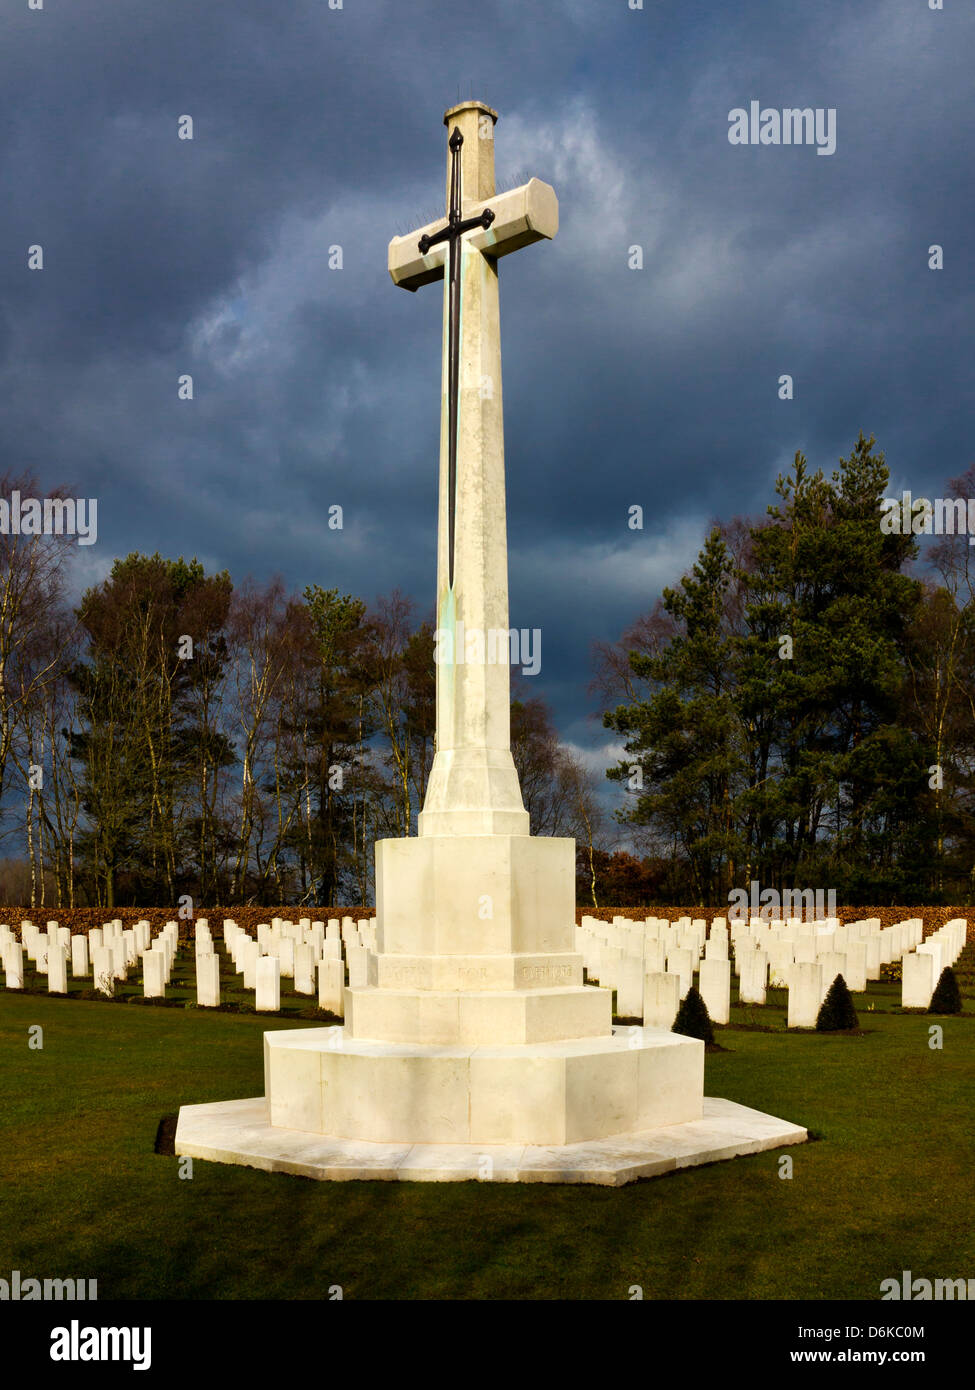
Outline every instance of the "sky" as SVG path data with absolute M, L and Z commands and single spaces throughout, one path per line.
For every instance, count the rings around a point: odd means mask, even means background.
M 560 232 L 500 262 L 511 625 L 542 630 L 541 667 L 528 686 L 550 703 L 562 737 L 598 769 L 616 758 L 590 691 L 592 642 L 613 640 L 691 566 L 713 519 L 762 514 L 797 449 L 829 473 L 864 430 L 887 455 L 893 491 L 935 496 L 971 463 L 975 107 L 970 96 L 975 13 L 959 0 L 932 11 L 927 0 L 692 2 L 401 0 L 106 0 L 9 0 L 0 17 L 0 79 L 5 96 L 0 213 L 0 431 L 5 469 L 98 501 L 98 543 L 76 550 L 77 591 L 107 576 L 115 558 L 135 550 L 199 558 L 213 571 L 336 588 L 370 600 L 399 587 L 427 614 L 434 606 L 442 291 L 434 284 L 411 295 L 393 287 L 386 268 L 387 241 L 439 216 L 445 183 L 445 108 L 473 96 L 501 113 L 495 134 L 499 188 L 536 175 L 557 189 Z M 835 111 L 835 152 L 820 155 L 815 145 L 730 144 L 729 112 L 751 105 Z M 343 506 L 343 530 L 328 529 L 328 508 Z M 193 401 L 177 398 L 182 375 L 193 375 Z M 793 376 L 794 399 L 779 399 L 780 375 Z M 28 248 L 40 245 L 44 269 L 28 269 Z M 930 246 L 943 246 L 943 270 L 929 269 Z M 634 504 L 645 509 L 642 532 L 627 525 Z M 177 138 L 183 115 L 193 116 L 193 140 Z M 328 268 L 332 245 L 342 246 L 342 269 Z

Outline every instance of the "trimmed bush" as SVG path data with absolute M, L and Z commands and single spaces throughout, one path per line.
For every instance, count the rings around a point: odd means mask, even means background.
M 816 1025 L 817 1031 L 841 1031 L 858 1028 L 858 1019 L 850 993 L 842 974 L 838 974 L 829 989 L 818 1014 Z
M 696 987 L 692 985 L 680 1005 L 671 1031 L 686 1036 L 702 1040 L 707 1045 L 714 1045 L 713 1028 L 706 1005 Z
M 932 996 L 928 1009 L 928 1013 L 935 1014 L 957 1014 L 962 1012 L 962 1000 L 956 976 L 951 967 L 945 967 L 940 976 Z

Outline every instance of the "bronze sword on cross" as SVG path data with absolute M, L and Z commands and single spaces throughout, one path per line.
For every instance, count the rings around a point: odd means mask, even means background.
M 424 257 L 431 248 L 442 242 L 447 242 L 449 298 L 448 321 L 448 542 L 449 587 L 453 588 L 454 570 L 456 469 L 460 344 L 460 236 L 476 227 L 489 228 L 495 220 L 495 213 L 489 206 L 476 216 L 462 220 L 462 198 L 460 153 L 463 143 L 463 135 L 455 125 L 448 143 L 451 155 L 450 178 L 450 194 L 447 225 L 432 236 L 424 234 L 419 240 L 418 249 Z

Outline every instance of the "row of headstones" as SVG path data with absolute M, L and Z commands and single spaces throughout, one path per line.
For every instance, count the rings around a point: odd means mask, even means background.
M 924 941 L 922 919 L 909 919 L 879 932 L 881 946 L 880 961 L 885 964 L 900 961 L 902 968 L 902 1007 L 928 1007 L 936 983 L 943 968 L 954 963 L 964 948 L 968 926 L 966 919 L 952 919 Z M 815 1027 L 820 1006 L 834 980 L 841 974 L 850 991 L 856 992 L 866 989 L 866 980 L 879 979 L 879 968 L 875 969 L 874 951 L 870 949 L 865 976 L 859 973 L 860 957 L 854 954 L 863 944 L 850 942 L 845 953 L 826 952 L 815 961 L 796 961 L 788 974 L 788 1027 Z M 871 935 L 865 943 L 869 949 L 877 942 L 877 937 Z
M 353 987 L 369 984 L 368 960 L 376 945 L 375 919 L 330 919 L 326 924 L 306 918 L 297 923 L 274 917 L 269 924 L 258 924 L 256 941 L 229 919 L 224 922 L 224 942 L 246 987 L 255 990 L 257 1010 L 271 1012 L 280 1010 L 281 976 L 292 978 L 296 992 L 313 995 L 317 987 L 319 1006 L 343 1017 L 346 964 Z M 21 943 L 8 925 L 0 924 L 0 951 L 7 989 L 23 989 L 25 954 L 48 979 L 49 993 L 67 993 L 68 960 L 73 978 L 92 976 L 96 990 L 111 996 L 117 981 L 123 981 L 142 958 L 144 997 L 164 998 L 179 946 L 179 923 L 170 921 L 152 942 L 150 922 L 141 920 L 128 930 L 117 919 L 85 934 L 75 934 L 52 920 L 43 931 L 29 920 L 21 922 Z M 196 999 L 201 1008 L 220 1005 L 220 964 L 206 918 L 195 922 Z
M 5 984 L 8 989 L 24 989 L 24 956 L 47 978 L 48 993 L 67 994 L 69 973 L 76 980 L 91 976 L 96 990 L 111 995 L 116 981 L 125 980 L 130 970 L 155 952 L 166 961 L 167 979 L 178 945 L 178 923 L 167 923 L 153 945 L 151 924 L 143 919 L 130 929 L 124 929 L 120 920 L 116 919 L 86 933 L 75 933 L 51 920 L 43 930 L 27 919 L 20 924 L 20 941 L 8 924 L 0 924 L 0 957 L 3 963 Z
M 256 926 L 256 939 L 230 919 L 225 919 L 223 933 L 225 946 L 231 957 L 236 972 L 242 976 L 244 988 L 255 992 L 255 1009 L 260 1012 L 275 1012 L 280 1010 L 281 978 L 291 978 L 296 993 L 312 996 L 317 992 L 319 1007 L 344 1018 L 344 996 L 347 966 L 350 987 L 363 987 L 369 983 L 369 956 L 376 948 L 376 920 L 344 918 L 316 922 L 306 918 L 294 923 L 280 917 Z
M 276 917 L 268 924 L 258 924 L 256 941 L 229 919 L 224 926 L 224 939 L 238 973 L 242 974 L 245 988 L 255 990 L 257 1011 L 272 1012 L 280 1008 L 280 983 L 283 976 L 292 976 L 296 993 L 311 995 L 317 991 L 319 1007 L 344 1018 L 344 992 L 347 965 L 350 987 L 365 987 L 369 982 L 369 959 L 377 944 L 375 919 L 330 918 L 326 923 L 303 919 L 296 924 Z
M 946 923 L 916 947 L 913 952 L 904 956 L 902 962 L 902 1008 L 926 1008 L 930 1005 L 934 989 L 944 969 L 954 965 L 964 948 L 967 937 L 967 919 L 954 919 Z
M 897 962 L 923 938 L 923 920 L 917 917 L 884 928 L 877 917 L 843 925 L 830 918 L 818 925 L 814 936 L 806 933 L 790 939 L 764 926 L 739 930 L 735 936 L 736 970 L 742 978 L 760 968 L 764 956 L 770 986 L 792 988 L 795 975 L 797 990 L 810 1000 L 815 971 L 804 971 L 801 976 L 794 974 L 797 966 L 820 966 L 826 989 L 841 974 L 849 989 L 856 993 L 865 992 L 869 981 L 880 981 L 883 965 Z M 813 1007 L 810 1001 L 804 1008 L 807 1013 Z M 807 982 L 803 987 L 797 985 L 800 978 Z M 755 1002 L 743 997 L 743 1002 Z
M 344 1017 L 345 970 L 344 947 L 353 955 L 362 950 L 358 925 L 349 916 L 341 923 L 334 917 L 324 924 L 305 917 L 297 923 L 275 917 L 270 922 L 257 923 L 257 941 L 230 918 L 224 921 L 224 944 L 238 974 L 243 977 L 243 989 L 255 991 L 255 1007 L 259 1013 L 277 1013 L 281 1006 L 281 977 L 291 978 L 296 994 L 319 995 L 319 1007 Z
M 345 974 L 344 950 L 354 980 L 362 974 L 368 952 L 375 946 L 375 923 L 368 919 L 330 919 L 328 924 L 304 919 L 297 923 L 274 917 L 271 923 L 257 925 L 257 941 L 230 919 L 224 919 L 223 940 L 236 972 L 242 975 L 244 988 L 256 992 L 255 1008 L 262 1012 L 279 1012 L 282 978 L 291 977 L 296 993 L 314 995 L 317 986 L 320 1006 L 342 1017 Z M 217 1007 L 221 1004 L 220 963 L 206 919 L 196 920 L 195 955 L 197 1004 L 201 1007 Z M 172 962 L 158 966 L 146 957 L 145 997 L 165 997 L 165 987 L 169 982 Z
M 922 948 L 923 922 L 918 917 L 882 929 L 878 918 L 842 925 L 836 919 L 734 922 L 729 930 L 726 918 L 714 918 L 709 934 L 706 919 L 683 918 L 674 923 L 654 917 L 638 923 L 617 916 L 611 925 L 586 915 L 576 933 L 576 949 L 582 954 L 588 977 L 617 992 L 617 1013 L 624 1017 L 642 1017 L 645 1026 L 670 1027 L 680 999 L 686 996 L 696 970 L 699 990 L 714 1021 L 725 1024 L 730 1016 L 731 965 L 728 958 L 729 936 L 733 942 L 741 1002 L 764 1005 L 769 984 L 789 989 L 789 1026 L 813 1026 L 822 1000 L 836 976 L 842 974 L 850 989 L 862 993 L 869 979 L 879 980 L 881 964 L 909 958 L 912 947 Z M 946 961 L 950 945 L 956 959 L 965 942 L 967 922 L 957 918 L 932 936 L 932 969 L 943 954 Z

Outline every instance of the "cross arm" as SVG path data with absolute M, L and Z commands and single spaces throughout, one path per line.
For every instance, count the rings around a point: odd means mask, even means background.
M 554 237 L 558 229 L 558 201 L 553 187 L 533 177 L 528 183 L 474 205 L 494 213 L 493 222 L 487 227 L 480 226 L 469 235 L 469 242 L 484 254 L 497 259 L 535 241 Z M 390 241 L 388 255 L 388 269 L 394 284 L 412 291 L 443 277 L 446 258 L 446 240 L 433 241 L 444 230 L 442 220 Z M 425 255 L 420 254 L 418 243 L 425 237 L 430 247 Z

